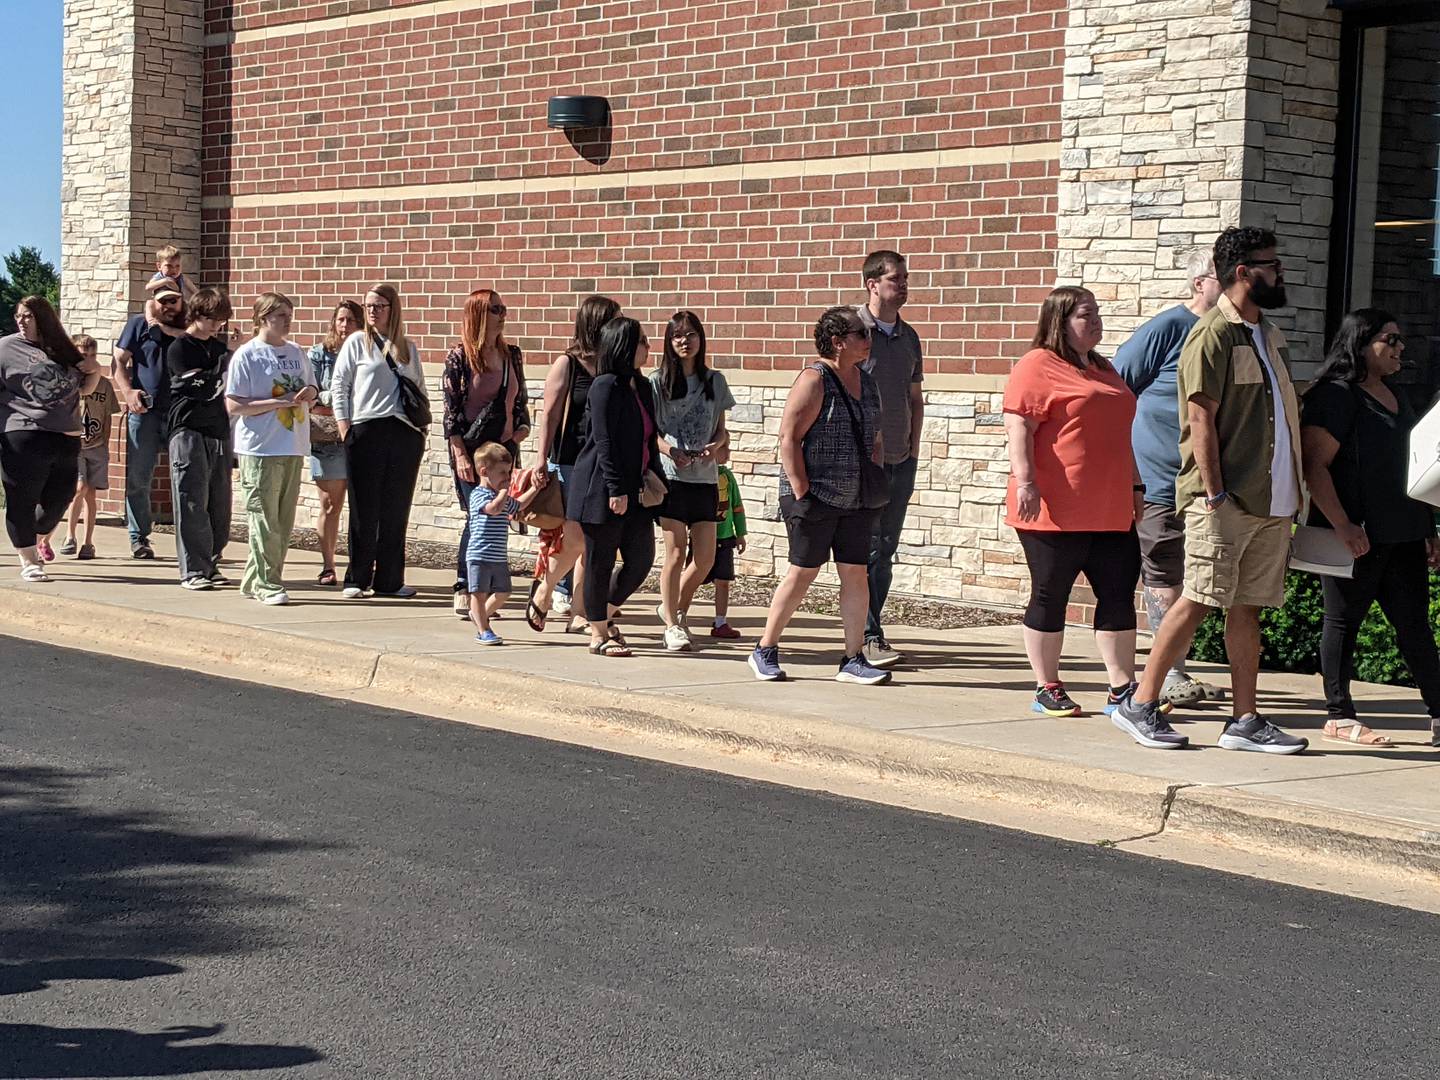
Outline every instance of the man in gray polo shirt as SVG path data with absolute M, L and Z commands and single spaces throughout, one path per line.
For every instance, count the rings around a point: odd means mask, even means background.
M 903 658 L 885 639 L 880 617 L 892 583 L 892 569 L 908 504 L 913 493 L 924 410 L 922 386 L 923 370 L 921 343 L 913 327 L 901 320 L 899 312 L 908 297 L 908 273 L 904 257 L 893 250 L 878 250 L 868 255 L 862 269 L 862 280 L 868 295 L 867 303 L 857 310 L 872 339 L 870 357 L 862 366 L 877 382 L 881 400 L 880 429 L 890 500 L 877 517 L 868 565 L 869 610 L 865 632 L 864 656 L 871 665 L 889 668 Z

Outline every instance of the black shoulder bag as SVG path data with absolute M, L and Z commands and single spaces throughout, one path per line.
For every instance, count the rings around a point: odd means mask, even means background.
M 883 467 L 873 461 L 873 448 L 867 449 L 864 444 L 863 424 L 857 415 L 850 396 L 837 376 L 829 366 L 822 363 L 821 367 L 825 376 L 833 382 L 836 392 L 845 405 L 855 439 L 859 461 L 859 495 L 861 508 L 873 510 L 882 508 L 890 502 L 889 484 Z M 863 383 L 862 379 L 862 398 L 863 402 Z
M 471 422 L 463 436 L 466 449 L 472 453 L 481 445 L 487 442 L 499 442 L 506 426 L 506 401 L 513 362 L 513 354 L 503 361 L 502 380 L 496 396 L 482 407 L 475 420 Z M 476 378 L 472 370 L 471 379 Z
M 423 433 L 432 422 L 432 414 L 429 402 L 422 390 L 409 378 L 401 372 L 393 357 L 393 347 L 390 341 L 382 337 L 382 353 L 390 369 L 397 380 L 402 407 L 408 421 Z

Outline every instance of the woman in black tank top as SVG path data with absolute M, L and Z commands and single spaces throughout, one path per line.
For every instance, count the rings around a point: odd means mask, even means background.
M 545 381 L 538 453 L 550 466 L 549 482 L 566 482 L 588 431 L 588 392 L 595 376 L 595 357 L 603 325 L 621 313 L 620 305 L 608 297 L 592 296 L 583 301 L 577 313 L 574 337 L 569 348 L 553 363 Z M 560 546 L 537 571 L 525 612 L 527 623 L 538 632 L 543 630 L 556 593 L 568 600 L 579 586 L 584 564 L 578 564 L 584 547 L 584 536 L 577 521 L 566 520 Z M 575 617 L 566 630 L 582 633 L 586 628 L 585 620 Z

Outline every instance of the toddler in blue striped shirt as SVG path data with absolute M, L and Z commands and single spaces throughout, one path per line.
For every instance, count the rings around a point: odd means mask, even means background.
M 475 641 L 482 645 L 502 645 L 504 640 L 490 628 L 490 619 L 507 601 L 512 587 L 508 559 L 509 520 L 524 510 L 540 491 L 532 485 L 517 498 L 511 496 L 509 490 L 513 464 L 510 452 L 497 442 L 487 442 L 476 448 L 472 458 L 478 482 L 469 498 L 469 541 L 466 554 L 470 617 L 476 628 Z

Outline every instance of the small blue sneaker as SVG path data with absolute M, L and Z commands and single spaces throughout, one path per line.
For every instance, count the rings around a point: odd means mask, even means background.
M 779 663 L 779 650 L 777 645 L 768 647 L 757 645 L 749 657 L 748 662 L 757 680 L 766 681 L 783 681 L 786 677 L 785 673 Z
M 502 638 L 492 630 L 487 629 L 475 635 L 475 642 L 480 645 L 490 646 L 503 645 L 504 643 Z
M 866 685 L 874 685 L 891 681 L 892 672 L 878 668 L 866 660 L 863 652 L 852 656 L 848 656 L 843 659 L 835 677 L 836 681 L 858 683 Z

